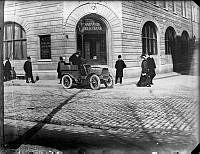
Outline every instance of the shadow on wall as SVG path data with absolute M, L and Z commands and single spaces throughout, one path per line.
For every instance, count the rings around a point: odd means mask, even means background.
M 187 39 L 187 40 L 182 37 L 184 36 L 177 36 L 176 39 L 175 51 L 176 52 L 172 53 L 173 63 L 173 71 L 184 75 L 198 75 L 198 47 L 199 41 L 195 41 L 195 38 Z

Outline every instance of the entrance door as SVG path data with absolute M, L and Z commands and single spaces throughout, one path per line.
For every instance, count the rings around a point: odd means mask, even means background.
M 102 22 L 99 17 L 93 14 L 90 14 L 81 19 L 78 23 L 76 28 L 77 32 L 77 49 L 81 51 L 81 53 L 82 57 L 86 59 L 87 63 L 89 64 L 106 65 L 107 63 L 106 41 L 106 25 Z
M 106 64 L 106 59 L 105 38 L 103 35 L 87 34 L 86 34 L 84 38 L 85 38 L 84 41 L 84 51 L 83 58 L 84 58 L 91 64 Z

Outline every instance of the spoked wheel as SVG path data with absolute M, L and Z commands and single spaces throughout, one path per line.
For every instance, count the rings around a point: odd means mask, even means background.
M 100 87 L 100 80 L 98 76 L 94 74 L 89 78 L 89 82 L 91 89 L 96 90 L 98 90 Z
M 71 88 L 73 83 L 72 78 L 68 75 L 64 75 L 62 78 L 62 86 L 67 89 Z
M 108 88 L 113 88 L 114 83 L 113 78 L 110 74 L 108 78 L 105 82 L 104 85 Z

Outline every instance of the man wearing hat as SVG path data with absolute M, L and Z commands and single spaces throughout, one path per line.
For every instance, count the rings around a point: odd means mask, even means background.
M 155 68 L 156 70 L 156 65 L 151 53 L 149 53 L 148 56 L 147 60 L 147 64 L 149 69 L 150 80 L 150 84 L 154 85 L 153 84 L 152 79 L 153 81 L 153 79 L 156 75 Z
M 125 62 L 121 59 L 121 55 L 118 55 L 118 59 L 115 64 L 116 72 L 115 80 L 115 84 L 117 84 L 118 78 L 120 79 L 120 84 L 122 84 L 123 73 L 123 69 L 127 67 L 126 66 Z
M 32 69 L 32 65 L 30 55 L 28 58 L 27 56 L 27 60 L 24 64 L 24 68 L 25 74 L 26 83 L 29 83 L 29 78 L 31 78 L 31 82 L 34 83 L 35 83 L 34 78 L 33 80 Z

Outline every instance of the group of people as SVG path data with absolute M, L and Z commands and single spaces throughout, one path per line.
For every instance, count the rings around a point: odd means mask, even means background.
M 29 57 L 27 57 L 27 60 L 24 64 L 24 68 L 23 66 L 25 73 L 26 84 L 27 83 L 29 83 L 29 78 L 30 78 L 32 83 L 35 83 L 34 78 L 33 80 L 32 67 L 31 58 Z M 12 67 L 9 59 L 7 56 L 6 61 L 3 68 L 4 70 L 4 81 L 8 81 L 12 79 L 12 73 L 11 75 Z
M 139 57 L 142 59 L 141 66 L 141 75 L 139 80 L 136 85 L 139 87 L 146 87 L 144 86 L 151 87 L 153 79 L 156 75 L 155 71 L 156 67 L 155 62 L 151 54 L 146 54 L 148 55 L 143 54 Z M 122 59 L 122 55 L 118 55 L 118 59 L 115 64 L 116 71 L 115 80 L 115 84 L 119 83 L 122 84 L 123 72 L 124 68 L 126 68 L 126 64 L 125 63 Z M 85 61 L 81 56 L 79 49 L 78 51 L 70 56 L 69 61 L 72 65 L 77 65 L 77 66 L 83 76 L 85 72 L 83 64 L 85 63 Z M 65 62 L 63 59 L 63 57 L 60 57 L 60 61 L 58 63 L 57 67 L 58 79 L 60 79 L 60 82 L 59 82 L 61 85 L 61 73 L 60 64 Z
M 151 54 L 143 54 L 139 57 L 142 59 L 141 66 L 141 75 L 139 80 L 136 85 L 139 87 L 151 87 L 152 84 L 153 86 L 153 79 L 156 75 L 155 68 L 156 70 L 156 65 L 154 60 Z M 117 84 L 119 79 L 119 83 L 122 84 L 123 72 L 124 68 L 126 68 L 126 64 L 125 63 L 122 59 L 121 55 L 118 55 L 118 59 L 115 64 L 116 72 L 115 80 L 115 84 Z M 85 71 L 83 64 L 85 63 L 85 61 L 81 56 L 80 51 L 75 52 L 77 53 L 72 54 L 72 56 L 70 56 L 69 61 L 72 65 L 78 65 L 78 69 L 79 69 L 82 75 L 84 75 Z M 32 65 L 30 56 L 29 56 L 24 64 L 25 77 L 26 83 L 30 83 L 29 78 L 30 78 L 32 83 L 35 83 L 32 72 Z M 7 61 L 5 62 L 4 69 L 4 80 L 7 81 L 11 79 L 11 64 L 9 60 L 9 58 L 6 58 Z M 61 83 L 61 73 L 60 64 L 63 63 L 65 64 L 65 60 L 64 62 L 63 57 L 60 57 L 60 61 L 58 63 L 57 67 L 58 79 L 60 79 L 60 82 L 58 83 Z M 36 80 L 39 80 L 37 77 L 36 78 Z
M 82 58 L 81 55 L 80 51 L 78 49 L 77 52 L 71 55 L 69 59 L 70 64 L 75 65 L 77 65 L 79 70 L 81 71 L 79 72 L 83 75 L 86 75 L 85 69 L 83 65 L 85 63 L 85 59 Z M 62 77 L 61 75 L 61 71 L 60 64 L 63 63 L 65 64 L 65 61 L 64 61 L 62 56 L 61 55 L 58 63 L 57 68 L 58 79 L 60 79 L 59 85 L 60 84 L 61 84 Z
M 136 85 L 139 87 L 143 87 L 148 86 L 146 87 L 151 87 L 152 84 L 153 86 L 153 79 L 156 75 L 155 69 L 156 69 L 155 61 L 154 60 L 151 54 L 149 54 L 147 55 L 143 54 L 140 56 L 142 60 L 141 66 L 141 70 L 142 69 L 140 78 Z
M 155 68 L 156 70 L 156 65 L 151 53 L 147 55 L 143 54 L 140 56 L 142 60 L 141 65 L 141 75 L 139 80 L 136 85 L 139 87 L 151 87 L 152 84 L 153 86 L 153 79 L 156 75 Z M 118 55 L 118 59 L 115 64 L 116 72 L 115 80 L 115 84 L 117 84 L 118 83 L 118 79 L 120 79 L 119 82 L 121 85 L 122 83 L 123 73 L 123 69 L 126 68 L 126 64 L 124 62 L 121 58 L 121 55 Z

